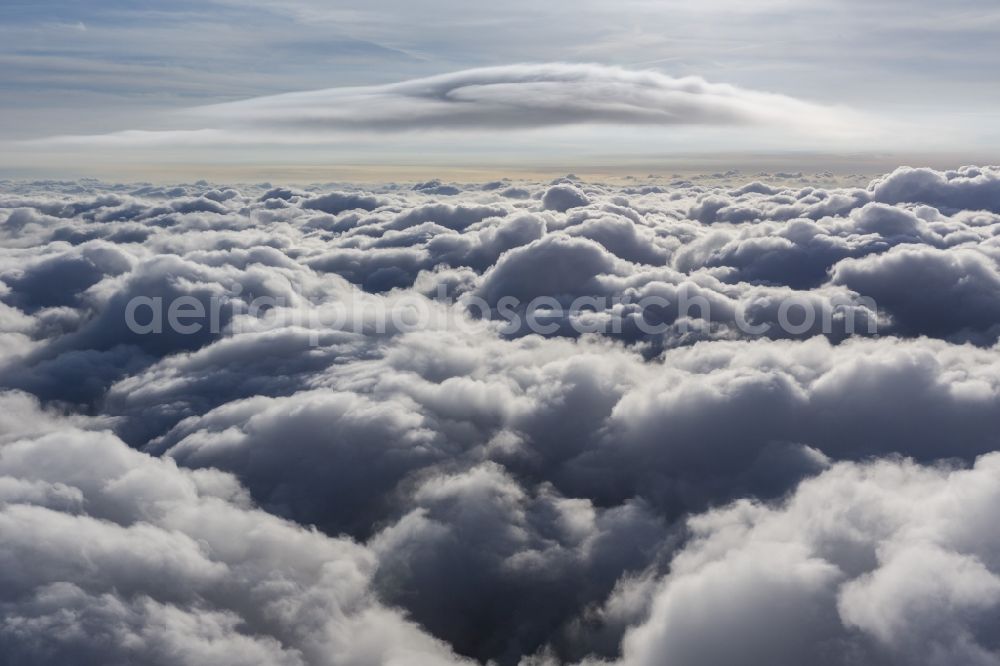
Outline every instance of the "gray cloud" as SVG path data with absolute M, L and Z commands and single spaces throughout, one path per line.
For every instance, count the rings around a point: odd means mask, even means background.
M 956 210 L 987 210 L 1000 213 L 1000 177 L 995 169 L 971 167 L 964 167 L 960 169 L 941 172 L 925 168 L 902 168 L 873 182 L 869 189 L 877 200 L 889 203 L 916 202 Z
M 821 664 L 869 663 L 994 664 L 1000 656 L 993 627 L 1000 612 L 1000 576 L 996 541 L 984 522 L 995 504 L 998 478 L 997 455 L 980 458 L 972 469 L 923 468 L 906 461 L 884 461 L 866 465 L 842 464 L 801 485 L 791 497 L 774 507 L 744 501 L 690 519 L 691 542 L 673 558 L 670 574 L 654 586 L 648 618 L 624 637 L 622 664 L 752 664 L 811 662 Z
M 80 664 L 136 663 L 165 664 L 350 664 L 391 663 L 399 659 L 427 664 L 459 663 L 444 644 L 425 635 L 396 612 L 377 604 L 368 587 L 376 563 L 371 552 L 347 540 L 324 537 L 252 508 L 235 478 L 215 471 L 190 471 L 130 449 L 107 431 L 82 430 L 28 404 L 36 430 L 56 433 L 21 436 L 0 446 L 0 479 L 7 481 L 0 502 L 1 561 L 0 598 L 4 620 L 0 627 L 0 648 L 5 658 L 24 663 L 55 663 L 69 659 Z M 2 394 L 5 409 L 24 404 L 23 396 Z
M 348 87 L 282 94 L 189 109 L 176 115 L 172 129 L 152 131 L 134 129 L 105 135 L 49 138 L 40 143 L 194 145 L 203 142 L 303 141 L 364 131 L 393 132 L 416 130 L 508 129 L 587 124 L 650 125 L 763 125 L 791 127 L 807 133 L 840 134 L 852 132 L 849 111 L 802 101 L 791 97 L 709 82 L 699 77 L 676 78 L 654 71 L 637 71 L 598 65 L 553 63 L 512 65 L 472 69 L 380 86 Z M 457 189 L 435 190 L 439 194 L 457 194 Z
M 652 71 L 635 71 L 596 65 L 544 64 L 503 66 L 469 70 L 382 86 L 334 89 L 280 95 L 205 107 L 194 112 L 209 119 L 274 129 L 388 129 L 485 127 L 489 128 L 528 127 L 583 123 L 660 124 L 746 124 L 788 121 L 799 126 L 821 120 L 815 116 L 807 122 L 802 116 L 816 113 L 828 122 L 836 118 L 836 112 L 787 97 L 710 83 L 696 77 L 675 78 Z

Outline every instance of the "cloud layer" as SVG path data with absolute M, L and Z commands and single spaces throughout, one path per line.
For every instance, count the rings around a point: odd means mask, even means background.
M 376 187 L 185 184 L 170 187 L 76 182 L 1 183 L 0 203 L 0 655 L 17 663 L 280 664 L 650 664 L 990 664 L 999 663 L 1000 549 L 989 526 L 999 501 L 996 422 L 1000 422 L 999 168 L 967 167 L 951 171 L 903 168 L 860 186 L 830 186 L 828 175 L 734 174 L 607 183 L 581 181 L 384 184 Z M 157 303 L 189 313 L 198 329 L 145 332 L 127 324 L 137 298 L 146 325 Z

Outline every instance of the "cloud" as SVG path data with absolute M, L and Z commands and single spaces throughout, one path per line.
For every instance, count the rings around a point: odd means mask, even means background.
M 996 291 L 1000 216 L 981 205 L 995 168 L 929 173 L 945 189 L 897 189 L 894 202 L 878 183 L 910 180 L 905 168 L 863 187 L 831 187 L 824 175 L 752 176 L 736 173 L 607 183 L 568 176 L 544 183 L 529 181 L 332 184 L 298 188 L 197 182 L 171 186 L 47 181 L 0 184 L 0 527 L 9 538 L 0 539 L 0 654 L 25 663 L 265 663 L 270 664 L 455 663 L 465 658 L 498 663 L 802 663 L 991 663 L 998 647 L 986 628 L 994 621 L 997 548 L 980 518 L 990 515 L 1000 393 Z M 134 298 L 162 299 L 165 328 L 159 334 L 129 327 L 125 313 Z M 172 302 L 207 311 L 200 328 L 186 333 L 166 322 Z M 528 300 L 542 298 L 544 331 L 528 326 Z
M 1000 174 L 996 168 L 967 167 L 941 172 L 925 168 L 902 167 L 894 172 L 874 181 L 869 188 L 876 200 L 888 203 L 913 202 L 931 205 L 939 208 L 985 210 L 1000 212 Z
M 382 86 L 331 89 L 287 94 L 204 107 L 193 112 L 205 118 L 274 129 L 403 130 L 426 128 L 513 128 L 585 123 L 660 125 L 687 124 L 749 124 L 791 122 L 802 127 L 806 114 L 817 114 L 828 122 L 838 116 L 831 110 L 780 95 L 753 91 L 723 84 L 713 84 L 696 77 L 675 78 L 653 71 L 636 71 L 596 65 L 554 64 L 500 66 L 468 70 Z
M 341 139 L 362 132 L 388 132 L 520 129 L 587 124 L 658 126 L 689 125 L 766 125 L 797 129 L 805 133 L 850 134 L 852 112 L 811 103 L 786 96 L 709 82 L 699 77 L 676 78 L 651 70 L 633 70 L 597 65 L 551 63 L 510 65 L 466 70 L 379 86 L 347 87 L 275 95 L 188 109 L 174 118 L 175 127 L 168 130 L 135 129 L 99 136 L 65 136 L 39 140 L 35 144 L 194 145 L 204 142 L 239 143 L 265 142 L 306 143 L 325 138 Z
M 566 184 L 561 184 L 549 188 L 545 193 L 543 197 L 543 205 L 546 210 L 555 210 L 559 212 L 564 212 L 571 208 L 585 206 L 590 202 L 584 193 L 574 186 Z
M 966 336 L 984 334 L 989 338 L 1000 324 L 1000 306 L 995 297 L 1000 285 L 1000 270 L 995 260 L 979 252 L 963 249 L 942 250 L 913 245 L 901 245 L 884 254 L 839 262 L 833 269 L 833 280 L 850 288 L 869 294 L 892 313 L 898 329 L 912 335 L 924 334 L 939 337 L 951 335 Z M 915 286 L 911 280 L 912 275 L 921 275 L 920 285 Z
M 5 657 L 28 663 L 108 663 L 139 662 L 153 664 L 227 663 L 269 664 L 461 663 L 444 644 L 425 635 L 397 612 L 377 604 L 369 588 L 375 560 L 370 552 L 349 540 L 327 538 L 250 507 L 235 478 L 215 471 L 190 471 L 131 449 L 108 432 L 79 429 L 29 403 L 28 412 L 56 433 L 24 437 L 0 445 L 0 480 L 17 479 L 21 488 L 7 488 L 0 502 L 0 528 L 6 536 L 0 550 L 4 563 L 0 599 L 4 620 L 0 628 L 0 647 Z M 5 409 L 25 402 L 18 394 L 2 394 Z
M 991 664 L 1000 657 L 991 629 L 1000 613 L 1000 573 L 996 542 L 983 522 L 996 500 L 999 458 L 994 454 L 980 458 L 972 469 L 924 468 L 903 460 L 840 465 L 802 484 L 790 498 L 772 507 L 744 501 L 690 519 L 691 542 L 673 557 L 670 573 L 656 585 L 648 619 L 625 635 L 621 664 L 636 665 L 668 662 L 683 665 L 798 663 L 804 660 L 820 664 L 870 663 Z

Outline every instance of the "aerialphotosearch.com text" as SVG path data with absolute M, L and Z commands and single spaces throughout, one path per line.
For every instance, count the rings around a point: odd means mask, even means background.
M 355 290 L 342 297 L 318 304 L 295 302 L 281 295 L 246 296 L 238 284 L 224 294 L 189 294 L 169 297 L 140 295 L 129 299 L 124 312 L 126 326 L 135 335 L 226 333 L 235 334 L 264 320 L 270 328 L 293 326 L 307 328 L 318 346 L 323 329 L 377 334 L 468 325 L 483 321 L 495 322 L 501 335 L 564 335 L 587 334 L 655 336 L 670 333 L 684 334 L 697 327 L 724 326 L 747 336 L 876 335 L 879 312 L 873 299 L 858 296 L 838 302 L 795 293 L 746 301 L 713 301 L 682 286 L 669 296 L 648 294 L 635 298 L 623 295 L 562 297 L 542 295 L 526 300 L 509 295 L 490 301 L 469 292 L 453 299 L 440 290 L 435 299 L 410 292 L 399 295 L 374 295 Z

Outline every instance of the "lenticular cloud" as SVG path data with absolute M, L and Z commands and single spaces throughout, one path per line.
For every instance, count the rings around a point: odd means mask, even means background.
M 468 70 L 381 86 L 337 88 L 272 96 L 200 108 L 197 112 L 207 117 L 259 123 L 274 127 L 288 126 L 369 129 L 401 129 L 425 127 L 528 127 L 590 122 L 656 124 L 744 124 L 798 119 L 816 113 L 832 114 L 829 110 L 781 95 L 763 93 L 722 84 L 711 84 L 698 77 L 676 78 L 653 71 L 631 71 L 613 66 L 557 64 L 513 65 Z
M 274 95 L 187 109 L 171 118 L 171 130 L 132 129 L 106 135 L 43 139 L 41 143 L 103 143 L 113 145 L 218 142 L 291 141 L 312 141 L 347 137 L 355 140 L 360 132 L 499 130 L 590 124 L 638 125 L 643 126 L 704 125 L 768 126 L 799 130 L 807 134 L 842 135 L 858 132 L 858 115 L 843 108 L 833 108 L 783 95 L 712 82 L 693 76 L 676 78 L 658 72 L 585 64 L 546 63 L 484 67 L 378 86 L 342 87 Z
M 1 183 L 0 218 L 0 652 L 17 664 L 561 664 L 1000 664 L 1000 545 L 991 526 L 1000 503 L 1000 347 L 1000 169 L 967 167 L 952 171 L 904 168 L 856 187 L 806 175 L 633 180 L 624 185 L 584 181 L 386 184 L 377 187 L 184 184 L 172 187 L 75 182 Z M 400 92 L 436 104 L 472 82 L 443 81 Z

